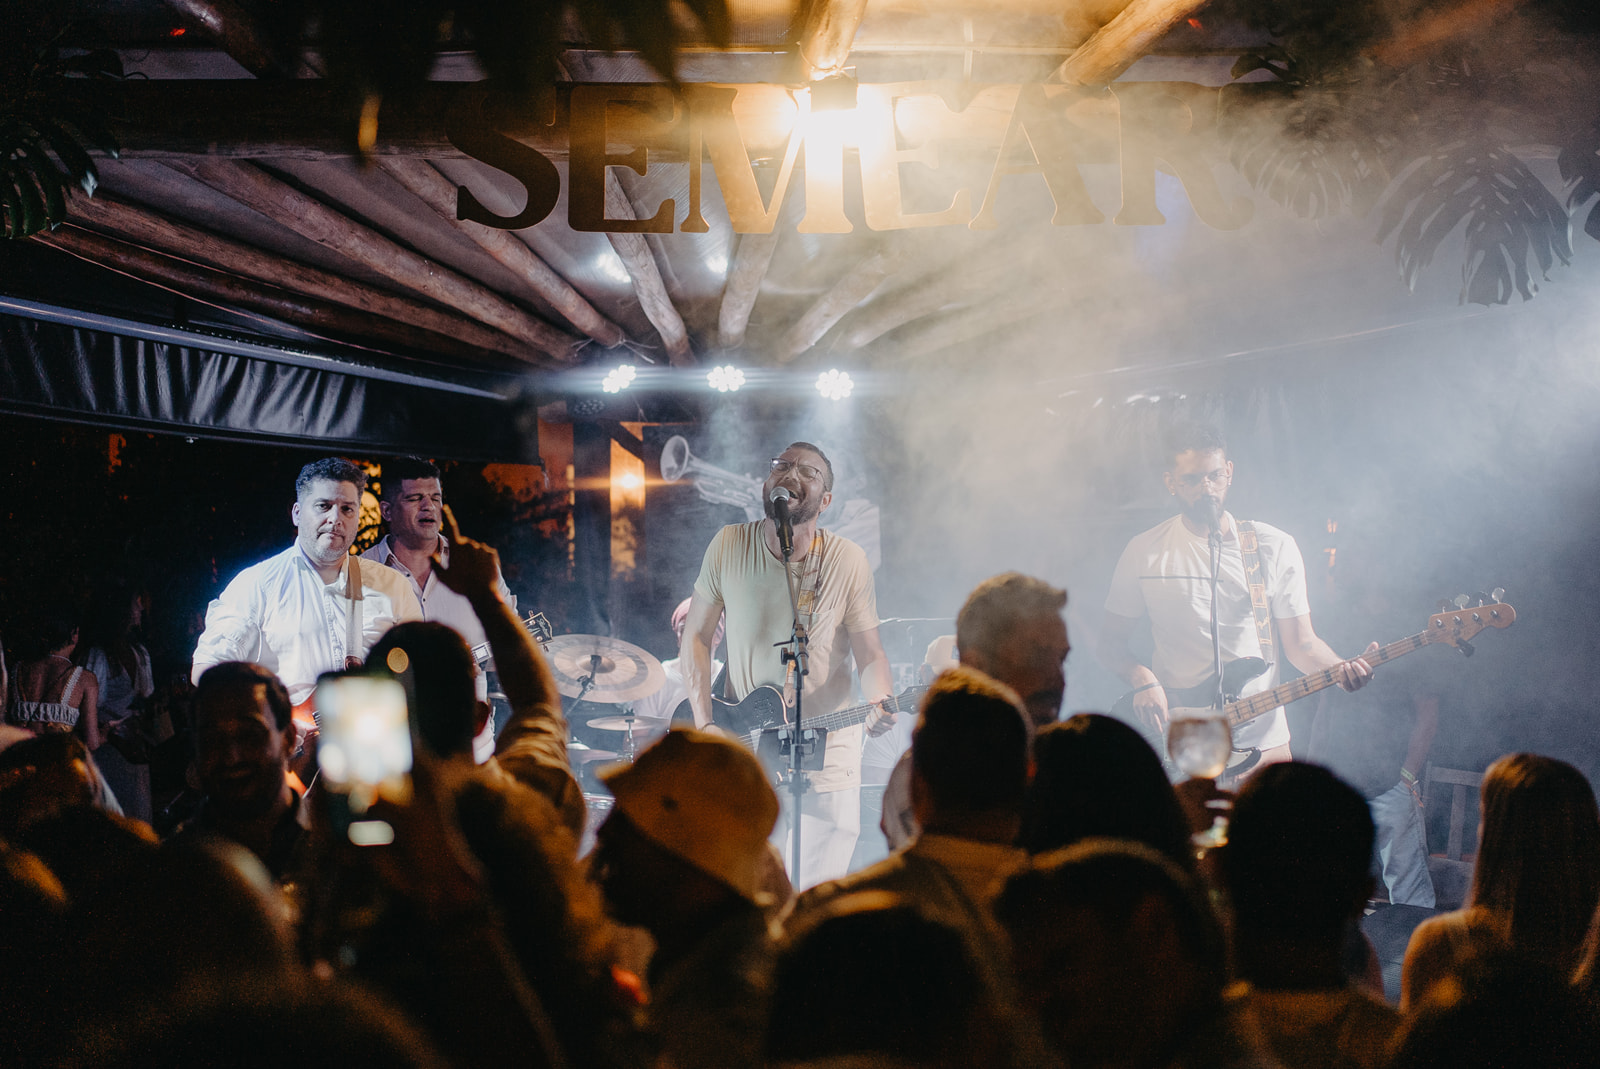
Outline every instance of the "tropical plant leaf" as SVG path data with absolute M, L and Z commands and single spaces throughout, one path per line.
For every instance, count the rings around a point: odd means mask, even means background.
M 1230 107 L 1224 130 L 1231 162 L 1258 191 L 1302 218 L 1319 219 L 1353 210 L 1365 214 L 1387 183 L 1382 148 L 1334 90 L 1280 88 L 1277 92 L 1252 93 L 1253 107 Z
M 98 170 L 92 159 L 69 133 L 59 125 L 46 121 L 38 123 L 40 135 L 60 160 L 67 173 L 87 195 L 93 196 L 98 186 L 99 178 Z
M 42 146 L 30 145 L 20 155 L 21 162 L 28 172 L 42 199 L 48 227 L 52 228 L 65 220 L 67 212 L 61 173 L 45 153 Z
M 1568 183 L 1567 204 L 1569 211 L 1575 211 L 1600 195 L 1600 120 L 1591 123 L 1578 125 L 1560 149 L 1557 158 L 1559 172 L 1564 182 Z M 1587 214 L 1583 230 L 1592 238 L 1600 242 L 1600 204 L 1596 204 Z
M 1458 140 L 1425 156 L 1390 188 L 1376 236 L 1381 244 L 1393 235 L 1401 277 L 1412 288 L 1448 236 L 1463 227 L 1465 248 L 1461 302 L 1507 304 L 1514 291 L 1528 301 L 1537 291 L 1529 261 L 1533 260 L 1544 278 L 1556 261 L 1571 263 L 1570 218 L 1557 199 L 1520 160 L 1504 148 L 1477 140 Z

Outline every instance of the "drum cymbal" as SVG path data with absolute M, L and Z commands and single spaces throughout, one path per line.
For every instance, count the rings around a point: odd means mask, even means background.
M 623 716 L 594 717 L 586 721 L 588 727 L 602 730 L 617 731 L 626 731 L 631 726 L 635 732 L 657 731 L 667 726 L 669 722 L 658 718 L 631 718 Z
M 606 636 L 584 635 L 561 635 L 550 640 L 545 648 L 559 692 L 565 696 L 603 704 L 634 701 L 652 695 L 665 684 L 665 674 L 660 662 L 646 650 L 627 642 Z
M 614 751 L 590 749 L 587 748 L 581 751 L 569 751 L 569 760 L 584 764 L 596 761 L 615 761 L 620 755 Z

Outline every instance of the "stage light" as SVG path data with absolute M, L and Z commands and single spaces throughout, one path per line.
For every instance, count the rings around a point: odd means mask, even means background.
M 831 369 L 818 376 L 816 387 L 823 397 L 830 400 L 838 401 L 850 396 L 854 383 L 848 374 L 835 369 Z
M 620 487 L 625 490 L 636 490 L 643 486 L 644 482 L 642 477 L 636 473 L 632 472 L 626 472 L 618 476 L 617 482 Z
M 635 366 L 628 364 L 623 364 L 608 373 L 602 381 L 602 389 L 607 393 L 617 393 L 631 385 L 637 374 Z
M 741 369 L 731 365 L 713 367 L 707 374 L 708 385 L 719 392 L 731 392 L 739 390 L 745 383 L 745 376 Z

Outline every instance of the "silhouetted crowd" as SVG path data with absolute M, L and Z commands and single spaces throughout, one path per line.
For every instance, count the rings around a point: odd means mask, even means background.
M 298 722 L 283 683 L 258 664 L 220 662 L 201 675 L 188 714 L 193 802 L 162 838 L 153 830 L 147 752 L 175 730 L 142 701 L 156 690 L 127 590 L 112 590 L 94 623 L 80 632 L 68 619 L 32 637 L 40 656 L 11 666 L 0 767 L 0 1058 L 6 1066 L 252 1066 L 893 1067 L 1310 1067 L 1584 1065 L 1600 1057 L 1600 821 L 1592 788 L 1574 767 L 1548 757 L 1513 753 L 1493 763 L 1482 782 L 1479 848 L 1466 908 L 1423 921 L 1407 949 L 1399 1007 L 1385 1002 L 1375 954 L 1358 925 L 1373 893 L 1373 820 L 1363 795 L 1317 764 L 1268 763 L 1232 794 L 1205 780 L 1174 784 L 1142 734 L 1111 717 L 1083 713 L 1035 731 L 1016 684 L 967 664 L 944 670 L 920 703 L 903 790 L 885 797 L 885 824 L 917 832 L 880 864 L 794 894 L 770 837 L 781 805 L 756 756 L 718 733 L 678 729 L 604 776 L 610 799 L 591 854 L 578 856 L 588 812 L 569 765 L 563 704 L 540 651 L 497 595 L 494 551 L 459 538 L 439 579 L 469 601 L 483 626 L 511 714 L 485 764 L 472 751 L 489 715 L 468 645 L 443 623 L 400 623 L 370 650 L 367 672 L 400 678 L 408 699 L 414 766 L 403 782 L 363 794 L 316 776 L 316 735 Z M 984 583 L 964 610 L 966 647 L 1005 650 L 1021 620 L 1062 607 L 1044 585 L 1013 574 Z

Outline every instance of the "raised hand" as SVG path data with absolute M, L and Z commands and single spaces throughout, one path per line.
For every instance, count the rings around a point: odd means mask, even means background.
M 497 551 L 488 545 L 466 538 L 461 534 L 450 507 L 446 505 L 442 509 L 446 535 L 450 543 L 450 561 L 447 567 L 438 553 L 431 558 L 440 581 L 448 588 L 467 597 L 486 594 L 494 597 L 498 588 L 499 566 Z

